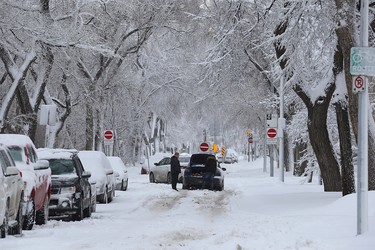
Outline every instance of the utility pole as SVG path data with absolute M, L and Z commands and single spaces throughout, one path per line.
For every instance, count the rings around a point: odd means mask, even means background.
M 358 104 L 358 170 L 357 193 L 357 234 L 360 235 L 366 233 L 368 230 L 368 111 L 368 89 L 367 78 L 368 77 L 364 76 L 364 83 L 365 87 L 364 91 L 359 93 Z M 368 47 L 368 23 L 369 0 L 362 0 L 360 12 L 361 16 L 360 31 L 360 47 Z

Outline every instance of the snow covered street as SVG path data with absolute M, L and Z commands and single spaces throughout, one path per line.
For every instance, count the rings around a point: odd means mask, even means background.
M 47 225 L 37 226 L 32 231 L 24 231 L 22 237 L 9 236 L 0 241 L 0 249 L 20 250 L 24 249 L 53 250 L 66 249 L 105 249 L 109 250 L 126 249 L 138 250 L 161 249 L 210 249 L 237 250 L 242 249 L 257 250 L 270 249 L 279 250 L 283 249 L 346 250 L 373 250 L 375 245 L 375 192 L 369 192 L 369 235 L 356 236 L 356 195 L 349 195 L 342 198 L 340 193 L 323 193 L 323 187 L 314 183 L 302 185 L 303 179 L 294 177 L 286 173 L 285 183 L 280 182 L 275 171 L 275 177 L 269 177 L 269 173 L 263 173 L 262 158 L 252 163 L 242 159 L 236 164 L 223 164 L 227 169 L 225 177 L 225 191 L 215 192 L 207 190 L 181 190 L 181 183 L 178 184 L 179 192 L 172 190 L 170 185 L 149 183 L 148 175 L 141 175 L 138 167 L 129 167 L 129 191 L 116 191 L 116 197 L 111 204 L 98 204 L 96 212 L 91 217 L 78 222 L 49 221 Z

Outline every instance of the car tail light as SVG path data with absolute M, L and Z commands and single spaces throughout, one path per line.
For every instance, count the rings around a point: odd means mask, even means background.
M 19 171 L 21 178 L 22 176 L 22 171 Z
M 184 175 L 191 175 L 191 168 L 185 168 L 184 171 Z

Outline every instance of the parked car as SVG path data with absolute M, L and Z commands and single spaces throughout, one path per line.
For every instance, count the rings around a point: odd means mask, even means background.
M 165 157 L 150 167 L 149 178 L 150 182 L 153 183 L 166 183 L 171 184 L 171 175 L 170 171 L 171 157 Z M 179 159 L 181 167 L 181 174 L 179 174 L 178 178 L 179 182 L 182 182 L 182 179 L 184 170 L 188 165 L 189 160 L 190 158 L 190 154 L 182 153 L 181 153 L 179 157 Z
M 209 156 L 216 157 L 212 154 L 199 153 L 191 155 L 189 164 L 187 168 L 185 168 L 183 179 L 183 184 L 182 188 L 185 189 L 201 188 L 203 185 L 203 177 L 206 171 L 205 164 Z M 223 171 L 226 171 L 226 168 L 221 168 L 220 163 L 217 163 L 217 167 L 215 175 L 213 181 L 213 189 L 221 192 L 224 188 L 224 176 Z
M 24 192 L 24 199 L 22 211 L 23 217 L 23 230 L 31 230 L 35 222 L 38 225 L 46 224 L 48 220 L 48 208 L 51 192 L 51 172 L 48 161 L 44 160 L 39 160 L 36 151 L 35 147 L 31 139 L 27 135 L 11 134 L 0 134 L 0 143 L 2 143 L 8 147 L 18 169 L 20 170 L 25 187 Z
M 179 176 L 179 182 L 182 183 L 183 181 L 183 176 L 185 168 L 188 166 L 190 159 L 191 155 L 187 153 L 181 153 L 179 157 L 179 160 L 181 168 L 181 174 Z
M 232 149 L 227 149 L 224 159 L 224 163 L 230 163 L 230 164 L 234 163 L 238 163 L 238 157 L 237 152 Z
M 78 151 L 74 149 L 70 150 L 66 149 L 54 149 L 43 148 L 36 150 L 40 159 L 48 160 L 52 173 L 52 193 L 49 205 L 49 215 L 52 217 L 68 217 L 78 221 L 82 220 L 85 217 L 90 217 L 92 212 L 92 205 L 91 184 L 89 180 L 91 173 L 85 170 L 78 156 Z
M 0 212 L 0 237 L 5 238 L 7 233 L 10 234 L 22 234 L 22 206 L 24 191 L 24 187 L 20 172 L 16 166 L 11 156 L 9 151 L 6 146 L 0 144 Z
M 108 158 L 113 169 L 115 178 L 115 189 L 118 190 L 126 191 L 128 187 L 128 174 L 127 169 L 121 158 L 114 156 L 110 156 L 106 158 Z
M 77 154 L 80 158 L 84 168 L 92 173 L 90 178 L 96 181 L 96 189 L 97 193 L 96 198 L 97 201 L 103 203 L 108 203 L 112 201 L 115 195 L 115 183 L 114 172 L 109 161 L 107 157 L 103 152 L 99 151 L 81 151 Z
M 224 156 L 220 153 L 216 154 L 216 157 L 219 163 L 227 163 L 231 164 L 234 163 L 238 163 L 238 157 L 237 153 L 233 150 L 232 149 L 228 149 L 225 154 Z
M 156 163 L 153 164 L 155 165 L 150 167 L 149 176 L 149 181 L 152 183 L 171 183 L 171 176 L 170 169 L 171 157 L 165 157 Z

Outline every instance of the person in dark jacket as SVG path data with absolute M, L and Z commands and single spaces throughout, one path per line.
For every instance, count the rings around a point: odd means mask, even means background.
M 213 190 L 213 180 L 216 172 L 217 166 L 217 162 L 214 156 L 209 156 L 206 161 L 205 168 L 205 172 L 203 180 L 203 184 L 202 189 L 207 188 L 211 190 Z
M 172 189 L 178 191 L 176 186 L 178 181 L 178 176 L 180 172 L 181 174 L 181 168 L 180 163 L 178 159 L 179 158 L 179 154 L 180 153 L 176 152 L 175 153 L 171 158 L 171 177 Z

